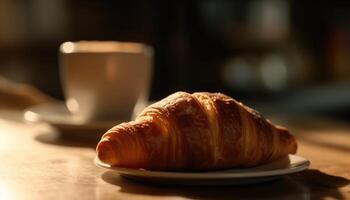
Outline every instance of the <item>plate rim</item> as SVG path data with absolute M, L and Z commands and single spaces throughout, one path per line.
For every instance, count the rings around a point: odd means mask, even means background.
M 148 178 L 179 179 L 230 179 L 237 178 L 235 179 L 246 178 L 254 178 L 276 176 L 290 174 L 302 171 L 309 168 L 311 162 L 307 159 L 298 155 L 289 154 L 288 156 L 297 157 L 303 159 L 303 161 L 295 166 L 280 169 L 263 171 L 255 172 L 228 172 L 227 169 L 219 171 L 201 172 L 177 172 L 157 171 L 153 171 L 141 169 L 137 169 L 114 167 L 110 166 L 106 164 L 99 160 L 97 156 L 93 159 L 96 166 L 102 168 L 117 172 L 121 175 L 127 175 L 137 177 Z M 226 171 L 226 173 L 222 172 Z

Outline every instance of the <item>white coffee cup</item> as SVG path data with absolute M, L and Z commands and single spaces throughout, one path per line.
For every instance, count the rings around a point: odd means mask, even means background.
M 60 47 L 60 57 L 61 79 L 62 84 L 67 106 L 70 112 L 79 118 L 83 121 L 102 120 L 130 120 L 136 105 L 140 106 L 145 105 L 148 98 L 151 83 L 153 51 L 151 47 L 141 43 L 122 42 L 110 41 L 81 41 L 77 42 L 65 42 Z

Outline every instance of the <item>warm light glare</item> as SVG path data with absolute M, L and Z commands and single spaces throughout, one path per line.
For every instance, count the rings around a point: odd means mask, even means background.
M 12 199 L 11 196 L 11 194 L 8 186 L 4 183 L 1 183 L 0 181 L 0 200 L 8 200 Z
M 34 122 L 38 121 L 38 115 L 31 111 L 26 111 L 24 114 L 24 119 L 30 122 Z
M 70 42 L 66 42 L 62 44 L 61 47 L 61 51 L 65 53 L 70 53 L 74 52 L 74 43 Z
M 143 53 L 148 55 L 152 55 L 152 48 L 148 47 L 148 46 L 141 43 L 124 42 L 108 41 L 81 41 L 77 42 L 66 42 L 61 45 L 61 52 L 64 53 L 84 52 L 87 53 Z
M 71 111 L 73 113 L 77 113 L 79 110 L 79 105 L 76 99 L 72 98 L 68 98 L 67 102 L 67 106 L 70 112 Z

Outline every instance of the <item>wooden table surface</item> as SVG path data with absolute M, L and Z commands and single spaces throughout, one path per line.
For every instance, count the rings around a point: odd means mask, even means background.
M 350 128 L 344 125 L 325 121 L 310 121 L 300 120 L 288 122 L 288 126 L 297 136 L 299 143 L 298 154 L 309 159 L 311 163 L 310 169 L 303 172 L 287 176 L 275 181 L 259 184 L 240 186 L 210 187 L 191 187 L 156 185 L 135 182 L 121 178 L 117 175 L 106 170 L 98 168 L 92 163 L 95 153 L 94 149 L 96 141 L 88 139 L 80 140 L 72 137 L 59 134 L 46 124 L 35 125 L 23 123 L 21 112 L 0 111 L 0 199 L 66 199 L 140 199 L 144 200 L 151 199 L 350 199 Z

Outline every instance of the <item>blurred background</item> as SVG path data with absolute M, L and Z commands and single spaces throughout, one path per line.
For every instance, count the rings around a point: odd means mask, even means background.
M 298 0 L 195 0 L 162 1 L 158 0 L 139 1 L 135 0 L 122 1 L 102 0 L 45 0 L 0 0 L 0 90 L 11 88 L 9 83 L 33 86 L 32 90 L 37 93 L 41 91 L 51 97 L 63 100 L 63 96 L 59 77 L 58 46 L 65 41 L 92 40 L 109 40 L 142 42 L 152 45 L 155 51 L 154 75 L 150 99 L 158 100 L 173 92 L 180 90 L 192 91 L 218 91 L 226 93 L 256 108 L 273 112 L 300 113 L 314 113 L 343 120 L 350 120 L 350 2 L 342 1 L 321 1 L 317 2 Z M 0 98 L 9 97 L 0 91 Z

